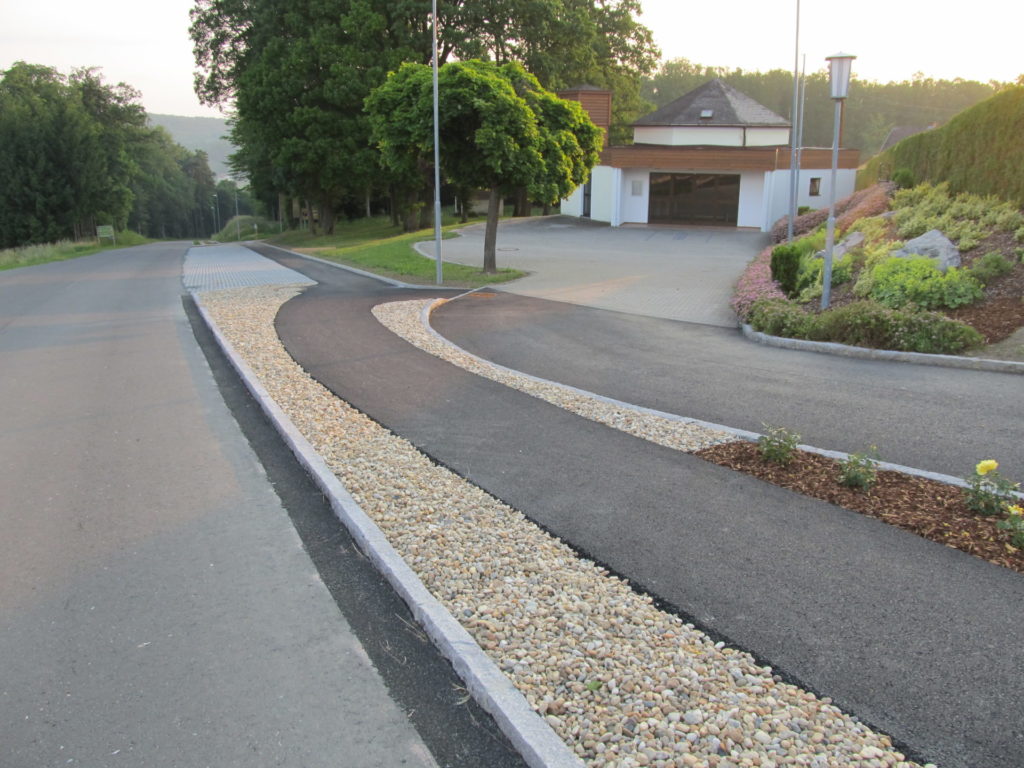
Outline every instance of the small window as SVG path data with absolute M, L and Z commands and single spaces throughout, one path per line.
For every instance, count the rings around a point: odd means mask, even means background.
M 642 181 L 638 180 L 633 180 L 631 184 L 631 192 L 632 196 L 642 196 L 643 192 L 643 186 Z
M 711 119 L 713 116 L 713 109 L 703 109 L 700 114 L 700 119 Z
M 820 193 L 821 177 L 813 177 L 810 179 L 809 190 L 809 196 L 820 196 L 821 192 Z

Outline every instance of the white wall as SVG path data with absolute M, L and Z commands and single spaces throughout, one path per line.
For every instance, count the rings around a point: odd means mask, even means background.
M 717 126 L 635 126 L 634 131 L 634 143 L 679 146 L 768 146 L 785 145 L 789 143 L 790 135 L 788 128 L 752 127 L 745 129 L 741 127 Z
M 739 127 L 698 127 L 638 126 L 634 129 L 634 143 L 680 146 L 697 146 L 701 145 L 724 146 L 743 146 L 743 129 Z
M 764 207 L 765 173 L 758 171 L 745 171 L 740 174 L 741 178 L 737 222 L 737 227 L 749 227 L 762 228 Z
M 592 169 L 591 176 L 592 185 L 591 200 L 591 218 L 596 221 L 608 222 L 615 226 L 622 222 L 616 208 L 620 195 L 619 187 L 622 170 L 608 166 L 597 166 Z
M 649 183 L 650 169 L 624 169 L 622 173 L 621 198 L 621 223 L 647 223 L 649 211 Z M 633 195 L 635 185 L 639 186 L 639 195 Z
M 569 196 L 561 201 L 560 212 L 566 215 L 578 217 L 582 216 L 583 212 L 583 203 L 584 197 L 582 184 L 571 192 Z
M 759 127 L 759 128 L 747 128 L 747 146 L 769 146 L 788 145 L 790 141 L 790 132 L 789 128 L 777 128 Z
M 797 207 L 808 206 L 814 209 L 827 208 L 829 203 L 831 169 L 813 169 L 801 168 L 798 175 L 797 196 Z M 771 225 L 780 218 L 788 214 L 790 187 L 790 171 L 786 169 L 766 173 L 766 186 L 771 191 L 766 198 L 764 230 L 770 229 Z M 836 200 L 841 200 L 854 192 L 856 179 L 856 169 L 837 169 Z M 820 178 L 820 194 L 816 196 L 810 195 L 810 183 L 812 178 Z

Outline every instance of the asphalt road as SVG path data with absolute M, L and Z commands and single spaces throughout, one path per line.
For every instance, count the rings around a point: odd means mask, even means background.
M 434 328 L 457 345 L 496 363 L 631 403 L 738 428 L 763 433 L 763 423 L 786 426 L 802 435 L 804 444 L 855 453 L 876 445 L 885 461 L 963 477 L 982 459 L 997 459 L 1008 478 L 1024 479 L 1024 412 L 1024 377 L 1019 375 L 941 368 L 893 362 L 862 360 L 762 346 L 744 339 L 739 331 L 582 307 L 499 292 L 495 298 L 449 302 L 431 316 Z
M 380 287 L 367 279 L 266 250 L 262 251 L 324 283 L 285 304 L 276 325 L 287 348 L 309 373 L 346 400 L 450 467 L 714 633 L 747 650 L 890 734 L 916 755 L 946 766 L 1018 768 L 1024 745 L 1024 680 L 1011 649 L 1024 631 L 1024 586 L 1019 575 L 851 512 L 812 500 L 590 422 L 523 394 L 465 372 L 416 349 L 391 334 L 373 319 L 368 310 L 380 301 L 429 295 Z M 533 319 L 526 312 L 504 326 L 506 335 L 529 334 Z M 567 367 L 594 350 L 562 348 Z M 486 300 L 479 300 L 480 323 L 493 310 Z M 457 317 L 468 328 L 472 312 Z
M 185 244 L 156 244 L 0 273 L 0 658 L 0 764 L 7 768 L 50 766 L 405 766 L 522 764 L 463 701 L 452 671 L 410 627 L 403 608 L 332 521 L 323 498 L 303 485 L 304 477 L 237 390 L 228 410 L 182 306 L 181 267 Z M 250 410 L 244 435 L 232 414 Z M 288 513 L 304 519 L 300 538 Z M 355 562 L 354 571 L 339 572 L 337 562 Z M 432 732 L 422 739 L 410 719 Z M 213 365 L 229 389 L 222 361 Z M 331 592 L 347 594 L 348 604 L 334 600 Z

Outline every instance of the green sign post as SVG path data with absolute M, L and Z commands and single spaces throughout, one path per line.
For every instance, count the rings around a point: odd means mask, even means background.
M 114 227 L 111 225 L 99 225 L 96 229 L 96 234 L 98 239 L 106 238 L 110 238 L 116 246 L 116 237 Z

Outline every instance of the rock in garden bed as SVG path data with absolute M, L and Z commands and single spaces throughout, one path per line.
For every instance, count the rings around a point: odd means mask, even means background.
M 893 471 L 878 470 L 876 484 L 866 492 L 841 485 L 838 481 L 839 463 L 831 458 L 803 451 L 795 451 L 791 463 L 785 466 L 763 459 L 757 444 L 744 441 L 712 446 L 694 454 L 713 463 L 747 473 L 771 483 L 887 522 L 935 542 L 949 546 L 1024 574 L 1024 551 L 1011 545 L 1008 533 L 996 527 L 997 518 L 988 518 L 976 515 L 965 506 L 961 489 L 937 481 Z

